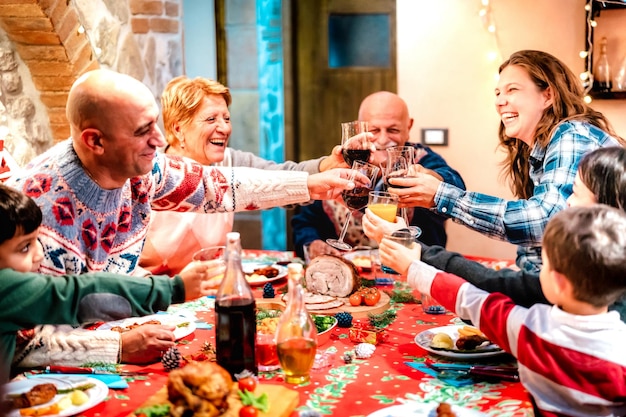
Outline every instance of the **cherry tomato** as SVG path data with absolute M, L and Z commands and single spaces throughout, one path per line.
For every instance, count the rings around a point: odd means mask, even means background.
M 254 392 L 255 388 L 256 390 L 257 383 L 256 379 L 252 377 L 246 377 L 239 380 L 238 381 L 238 388 L 243 391 L 246 390 L 250 392 Z
M 258 415 L 258 411 L 254 406 L 248 405 L 242 407 L 239 412 L 239 417 L 257 417 Z
M 376 288 L 375 291 L 371 291 L 367 293 L 364 297 L 364 301 L 367 306 L 373 306 L 377 304 L 381 297 L 380 293 Z
M 362 304 L 363 298 L 362 294 L 359 292 L 357 292 L 350 295 L 349 300 L 350 304 L 353 306 L 359 306 Z

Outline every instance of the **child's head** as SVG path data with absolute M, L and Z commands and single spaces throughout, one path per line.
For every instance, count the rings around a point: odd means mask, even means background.
M 573 188 L 573 193 L 568 199 L 568 205 L 573 206 L 587 205 L 595 203 L 599 203 L 626 210 L 626 148 L 618 147 L 599 148 L 586 154 L 580 161 Z
M 37 240 L 38 230 L 42 220 L 42 214 L 40 209 L 34 201 L 20 192 L 0 183 L 0 268 L 10 268 L 22 272 L 33 272 L 37 270 L 43 254 L 41 246 Z
M 598 308 L 607 306 L 615 302 L 626 290 L 626 212 L 606 205 L 597 204 L 588 206 L 570 207 L 558 213 L 551 218 L 544 232 L 543 241 L 544 266 L 541 275 L 542 287 L 549 301 L 552 294 L 550 289 L 546 288 L 545 281 L 551 272 L 561 273 L 572 286 L 572 296 L 577 300 Z

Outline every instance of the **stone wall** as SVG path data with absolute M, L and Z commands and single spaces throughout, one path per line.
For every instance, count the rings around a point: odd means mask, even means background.
M 3 0 L 0 6 L 0 132 L 5 140 L 5 147 L 22 166 L 56 142 L 69 137 L 69 129 L 65 116 L 65 105 L 69 89 L 74 80 L 86 71 L 100 67 L 109 68 L 132 76 L 144 82 L 158 98 L 170 78 L 183 74 L 181 7 L 180 0 Z

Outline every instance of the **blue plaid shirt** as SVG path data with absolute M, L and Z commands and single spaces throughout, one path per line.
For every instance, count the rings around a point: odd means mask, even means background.
M 534 184 L 533 196 L 526 200 L 507 200 L 479 193 L 465 191 L 447 183 L 443 183 L 439 186 L 435 198 L 436 209 L 441 213 L 451 216 L 455 222 L 460 223 L 491 237 L 507 241 L 519 245 L 517 262 L 520 267 L 529 270 L 537 270 L 541 265 L 541 244 L 543 232 L 550 217 L 567 206 L 566 200 L 572 192 L 573 183 L 579 162 L 583 155 L 599 147 L 620 145 L 618 141 L 602 130 L 586 122 L 576 121 L 565 121 L 557 127 L 547 147 L 533 146 L 530 157 L 530 177 Z

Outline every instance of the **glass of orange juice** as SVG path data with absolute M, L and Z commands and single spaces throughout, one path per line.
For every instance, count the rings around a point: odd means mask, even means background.
M 398 195 L 383 191 L 371 191 L 369 194 L 368 207 L 373 213 L 385 220 L 391 222 L 395 222 L 398 203 Z

